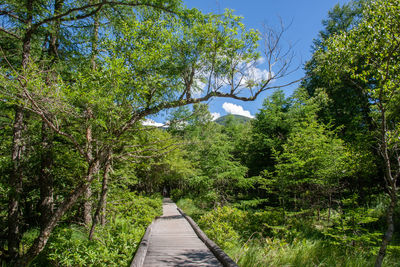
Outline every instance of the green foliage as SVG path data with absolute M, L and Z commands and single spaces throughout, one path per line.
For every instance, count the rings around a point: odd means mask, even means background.
M 377 111 L 380 110 L 379 105 L 382 105 L 388 113 L 389 118 L 393 113 L 395 121 L 398 108 L 398 100 L 396 96 L 398 95 L 398 58 L 399 49 L 397 45 L 399 32 L 398 33 L 399 23 L 399 7 L 400 5 L 398 1 L 376 1 L 366 7 L 363 15 L 364 19 L 357 27 L 348 32 L 331 38 L 326 41 L 327 51 L 318 51 L 317 55 L 326 64 L 321 64 L 318 70 L 321 74 L 336 76 L 336 79 L 344 78 L 354 81 L 362 92 L 370 99 L 371 106 L 372 116 L 375 120 L 380 120 Z M 395 125 L 390 125 L 390 130 L 397 127 Z
M 208 237 L 215 241 L 241 266 L 359 266 L 372 266 L 375 258 L 373 254 L 377 248 L 371 244 L 376 241 L 376 234 L 371 233 L 369 229 L 376 220 L 377 214 L 369 213 L 375 209 L 367 210 L 357 206 L 355 197 L 343 202 L 342 214 L 332 211 L 332 222 L 328 225 L 321 225 L 320 221 L 305 220 L 299 217 L 300 213 L 292 212 L 283 213 L 279 209 L 273 208 L 256 211 L 244 211 L 226 206 L 217 208 L 207 212 L 193 203 L 197 202 L 190 199 L 182 199 L 177 203 L 186 213 L 195 218 Z M 392 245 L 389 249 L 389 256 L 385 259 L 384 266 L 399 266 L 398 261 L 397 247 Z M 341 221 L 345 221 L 347 232 L 342 232 L 333 225 Z M 356 223 L 355 229 L 351 227 L 351 222 Z M 335 238 L 342 238 L 340 243 Z M 326 234 L 331 232 L 335 237 Z
M 328 238 L 328 242 L 337 246 L 348 247 L 366 248 L 376 247 L 381 236 L 381 233 L 374 230 L 374 223 L 378 221 L 380 216 L 384 214 L 377 214 L 377 209 L 368 208 L 360 206 L 357 202 L 358 196 L 354 195 L 347 199 L 341 199 L 342 205 L 339 210 L 332 212 L 330 219 L 326 227 L 323 228 L 322 233 Z M 375 248 L 370 251 L 371 255 L 376 254 Z
M 256 115 L 255 119 L 251 122 L 252 126 L 251 131 L 251 139 L 248 146 L 248 156 L 245 162 L 250 168 L 250 175 L 253 176 L 259 175 L 263 170 L 273 171 L 275 162 L 273 155 L 273 151 L 280 151 L 282 148 L 282 144 L 284 143 L 291 128 L 292 120 L 289 113 L 289 109 L 292 104 L 290 100 L 285 97 L 283 91 L 275 91 L 272 95 L 264 100 L 263 107 Z
M 301 240 L 297 240 L 289 244 L 283 240 L 277 239 L 266 239 L 261 242 L 256 240 L 251 242 L 245 247 L 239 249 L 233 250 L 233 257 L 236 257 L 240 266 L 315 266 L 349 266 L 360 267 L 373 265 L 373 258 L 363 251 L 355 251 L 351 249 L 344 249 L 327 245 L 323 241 Z M 396 264 L 393 260 L 385 266 L 392 266 L 389 264 Z
M 322 87 L 329 97 L 330 101 L 324 109 L 319 111 L 320 119 L 326 123 L 330 123 L 338 127 L 342 127 L 338 134 L 342 138 L 350 143 L 359 145 L 373 142 L 369 131 L 374 128 L 372 121 L 369 115 L 370 105 L 368 98 L 360 89 L 364 84 L 355 85 L 354 80 L 343 78 L 338 78 L 335 73 L 320 72 L 324 65 L 328 64 L 320 54 L 321 51 L 326 51 L 327 47 L 327 40 L 331 37 L 342 32 L 347 32 L 358 25 L 363 17 L 362 13 L 366 6 L 371 1 L 367 0 L 357 0 L 341 5 L 338 4 L 329 11 L 327 19 L 322 22 L 324 29 L 320 31 L 318 39 L 314 41 L 313 49 L 315 53 L 305 66 L 306 78 L 301 84 L 311 96 L 315 96 Z M 367 152 L 369 147 L 362 149 Z
M 220 80 L 235 80 L 238 65 L 256 61 L 259 56 L 257 51 L 258 31 L 246 29 L 240 18 L 227 9 L 221 16 L 182 8 L 180 1 L 144 1 L 172 9 L 175 13 L 166 13 L 143 6 L 134 10 L 129 7 L 104 7 L 99 14 L 100 20 L 98 42 L 93 44 L 93 17 L 60 25 L 58 58 L 46 51 L 54 26 L 52 22 L 43 24 L 33 34 L 29 64 L 21 68 L 21 50 L 1 31 L 0 44 L 13 68 L 0 59 L 0 99 L 0 219 L 1 236 L 5 236 L 9 188 L 10 150 L 12 144 L 14 105 L 26 106 L 24 138 L 26 153 L 23 158 L 23 189 L 20 206 L 21 229 L 27 230 L 22 239 L 23 250 L 30 246 L 38 235 L 38 211 L 35 207 L 41 195 L 36 185 L 41 178 L 41 156 L 48 152 L 53 161 L 50 173 L 54 179 L 52 186 L 56 208 L 86 176 L 91 156 L 97 157 L 108 148 L 113 150 L 106 225 L 97 227 L 93 241 L 88 240 L 87 229 L 75 223 L 81 212 L 76 206 L 64 216 L 52 235 L 46 248 L 33 264 L 37 266 L 76 266 L 125 265 L 134 252 L 148 224 L 161 213 L 160 196 L 153 199 L 134 194 L 131 190 L 150 193 L 166 191 L 187 213 L 197 220 L 205 233 L 244 266 L 371 266 L 379 234 L 384 222 L 385 201 L 371 208 L 375 193 L 381 191 L 383 183 L 376 183 L 382 165 L 373 149 L 377 147 L 376 134 L 382 128 L 386 132 L 379 138 L 385 140 L 391 156 L 388 162 L 397 164 L 400 126 L 399 61 L 399 0 L 376 1 L 358 0 L 332 9 L 323 23 L 324 28 L 314 45 L 315 53 L 306 66 L 307 77 L 300 88 L 289 98 L 278 90 L 265 100 L 253 121 L 240 123 L 232 116 L 225 117 L 223 126 L 214 122 L 206 104 L 193 104 L 192 109 L 179 107 L 171 116 L 169 130 L 145 127 L 140 122 L 148 115 L 190 103 L 195 95 L 203 96 L 207 90 L 215 97 Z M 52 151 L 45 151 L 41 146 L 43 120 L 40 115 L 53 122 Z M 393 244 L 388 249 L 387 266 L 394 266 L 400 262 L 397 232 Z M 50 6 L 49 1 L 35 1 L 34 18 L 39 20 L 52 14 L 42 7 Z M 21 17 L 26 16 L 25 4 L 15 1 L 9 1 L 3 4 Z M 22 22 L 10 19 L 7 24 L 20 35 L 26 29 Z M 100 171 L 91 187 L 93 204 L 100 191 Z M 255 88 L 263 82 L 248 80 L 246 88 Z M 101 51 L 94 60 L 96 67 L 89 65 L 95 50 Z M 75 7 L 77 3 L 67 2 L 62 10 Z M 88 140 L 87 132 L 92 132 L 93 141 Z M 379 127 L 385 118 L 387 125 Z M 22 84 L 16 77 L 24 77 Z
M 363 9 L 370 0 L 353 0 L 348 3 L 341 5 L 337 4 L 330 10 L 328 12 L 327 19 L 322 20 L 323 30 L 319 32 L 318 39 L 314 40 L 314 44 L 313 48 L 316 50 L 322 47 L 324 41 L 335 34 L 339 34 L 340 32 L 347 31 L 356 26 L 360 21 L 362 17 L 362 13 Z M 310 77 L 311 79 L 315 79 L 316 77 Z
M 305 120 L 298 125 L 288 137 L 287 143 L 283 145 L 283 151 L 280 153 L 275 151 L 275 155 L 277 163 L 276 167 L 277 184 L 280 184 L 282 192 L 293 192 L 290 194 L 297 194 L 305 198 L 323 196 L 327 196 L 331 192 L 339 185 L 339 180 L 344 177 L 349 176 L 353 170 L 352 161 L 353 157 L 347 149 L 341 140 L 335 137 L 334 133 L 330 131 L 324 126 L 313 119 L 310 121 Z
M 246 213 L 243 212 L 237 209 L 226 206 L 222 207 L 219 207 L 203 215 L 198 221 L 199 225 L 204 231 L 208 237 L 218 244 L 222 249 L 228 249 L 232 248 L 239 239 L 239 233 L 243 234 L 240 230 L 246 228 L 244 224 L 246 221 Z
M 92 266 L 115 265 L 123 266 L 128 264 L 132 257 L 147 227 L 153 220 L 155 216 L 161 215 L 161 199 L 145 197 L 133 193 L 125 192 L 111 193 L 107 216 L 108 223 L 104 226 L 98 226 L 93 241 L 88 241 L 88 232 L 86 228 L 73 224 L 72 225 L 62 224 L 56 228 L 46 248 L 33 263 L 33 266 Z M 29 244 L 33 233 L 24 236 L 26 244 Z
M 170 195 L 171 199 L 175 202 L 179 201 L 183 196 L 184 195 L 183 191 L 177 188 L 175 188 L 171 190 Z
M 172 133 L 179 134 L 187 143 L 185 149 L 187 153 L 184 158 L 192 163 L 192 167 L 195 171 L 189 174 L 190 179 L 185 180 L 184 188 L 179 188 L 191 193 L 201 198 L 206 206 L 213 206 L 219 203 L 223 203 L 234 197 L 235 193 L 240 190 L 244 190 L 252 186 L 252 181 L 245 178 L 247 170 L 235 156 L 240 153 L 237 148 L 244 133 L 244 128 L 238 124 L 232 123 L 224 127 L 217 124 L 211 121 L 212 117 L 208 110 L 208 106 L 204 104 L 195 104 L 191 116 L 187 111 L 179 110 L 174 113 L 170 119 L 173 123 Z

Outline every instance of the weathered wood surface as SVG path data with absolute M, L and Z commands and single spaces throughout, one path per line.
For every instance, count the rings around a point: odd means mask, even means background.
M 151 233 L 149 239 L 146 257 L 144 260 L 143 266 L 147 267 L 160 266 L 222 266 L 222 265 L 207 247 L 198 237 L 186 219 L 178 212 L 177 207 L 170 199 L 164 199 L 163 208 L 163 215 L 153 223 Z

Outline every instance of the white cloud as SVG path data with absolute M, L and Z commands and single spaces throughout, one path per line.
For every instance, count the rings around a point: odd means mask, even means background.
M 147 126 L 163 127 L 164 125 L 163 123 L 159 123 L 154 121 L 155 120 L 147 119 L 143 121 L 142 124 L 142 125 Z
M 267 80 L 274 76 L 272 72 L 271 74 L 268 70 L 257 67 L 263 60 L 259 60 L 256 65 L 250 63 L 245 63 L 241 66 L 242 70 L 242 74 L 238 74 L 240 75 L 236 79 L 241 79 L 240 86 L 244 87 L 251 82 L 257 84 Z
M 240 115 L 251 118 L 254 118 L 253 114 L 252 116 L 250 112 L 251 111 L 244 110 L 242 106 L 231 103 L 225 102 L 222 106 L 224 110 L 228 113 L 236 115 Z
M 256 61 L 258 65 L 262 64 L 266 61 L 265 57 L 261 57 L 256 60 Z
M 212 120 L 213 121 L 214 121 L 220 117 L 221 117 L 221 114 L 217 112 L 213 112 L 212 114 L 211 112 Z

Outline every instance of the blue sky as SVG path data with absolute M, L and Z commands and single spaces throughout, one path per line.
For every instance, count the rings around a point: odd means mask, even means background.
M 284 42 L 294 45 L 295 59 L 295 65 L 303 64 L 311 57 L 311 47 L 313 39 L 317 37 L 318 33 L 322 28 L 322 20 L 326 18 L 329 10 L 336 4 L 346 4 L 350 0 L 246 0 L 183 0 L 187 7 L 192 8 L 196 8 L 206 13 L 221 13 L 227 8 L 235 10 L 234 14 L 239 15 L 244 17 L 243 22 L 247 28 L 261 29 L 263 22 L 273 27 L 279 23 L 281 17 L 284 24 L 291 24 L 284 37 Z M 263 99 L 274 91 L 263 92 L 254 102 L 244 102 L 226 98 L 213 99 L 209 102 L 210 112 L 223 116 L 229 113 L 227 111 L 235 113 L 246 112 L 242 115 L 254 115 L 262 107 Z M 286 82 L 292 81 L 303 77 L 304 73 L 301 65 L 300 69 L 287 78 Z M 286 95 L 290 95 L 297 86 L 296 84 L 284 90 Z M 159 122 L 163 122 L 166 116 L 160 115 L 152 119 Z

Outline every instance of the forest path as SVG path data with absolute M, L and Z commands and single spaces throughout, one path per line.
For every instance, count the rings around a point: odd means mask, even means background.
M 155 221 L 149 239 L 148 249 L 144 261 L 143 266 L 147 267 L 160 266 L 222 266 L 222 265 L 204 243 L 200 240 L 187 220 L 178 212 L 176 204 L 171 201 L 171 199 L 167 198 L 163 200 L 163 215 Z

